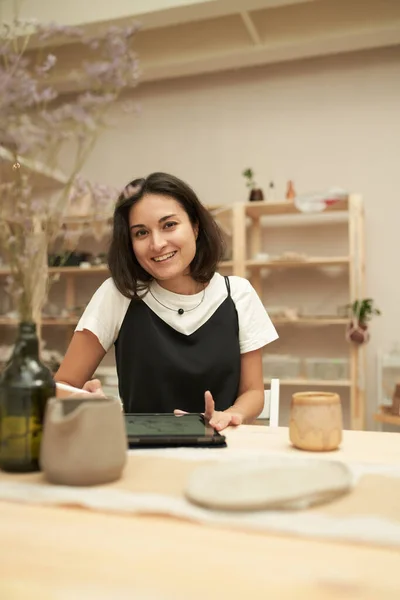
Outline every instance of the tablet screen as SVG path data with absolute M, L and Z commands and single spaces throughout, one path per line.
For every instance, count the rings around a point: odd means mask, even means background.
M 125 419 L 128 441 L 145 442 L 150 439 L 154 441 L 159 440 L 173 441 L 173 439 L 184 441 L 185 439 L 200 442 L 214 442 L 218 440 L 222 442 L 224 438 L 209 425 L 204 420 L 203 416 L 199 414 L 192 414 L 177 416 L 173 414 L 154 413 L 152 414 L 125 414 Z
M 176 416 L 172 414 L 135 414 L 135 415 L 125 415 L 128 436 L 132 435 L 137 436 L 149 435 L 153 436 L 178 435 L 203 436 L 207 434 L 213 434 L 213 429 L 205 424 L 201 416 L 197 414 L 192 414 L 180 416 Z

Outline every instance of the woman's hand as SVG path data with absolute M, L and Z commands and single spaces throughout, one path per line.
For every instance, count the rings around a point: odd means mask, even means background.
M 94 396 L 97 397 L 106 397 L 106 395 L 102 389 L 101 382 L 99 379 L 93 379 L 85 383 L 82 389 Z M 121 411 L 124 411 L 123 403 L 121 399 L 119 399 L 121 406 Z
M 205 391 L 205 409 L 204 416 L 209 421 L 210 425 L 218 431 L 222 430 L 229 426 L 236 426 L 243 423 L 243 417 L 240 413 L 230 412 L 230 410 L 222 411 L 215 411 L 215 404 L 212 395 L 210 391 Z M 189 413 L 175 408 L 174 414 L 178 416 Z
M 237 426 L 243 423 L 243 416 L 239 413 L 231 412 L 230 410 L 222 411 L 215 411 L 215 404 L 212 395 L 210 391 L 205 391 L 205 411 L 204 416 L 209 422 L 212 427 L 219 431 L 224 429 L 229 426 Z
M 98 379 L 94 379 L 87 381 L 84 385 L 82 389 L 86 391 L 95 396 L 98 396 L 105 397 L 105 394 L 102 389 L 101 381 Z
M 104 393 L 101 386 L 101 382 L 97 379 L 91 380 L 85 383 L 83 387 L 81 388 L 76 387 L 64 382 L 56 381 L 56 395 L 58 398 L 75 397 L 87 397 L 88 395 L 105 397 Z

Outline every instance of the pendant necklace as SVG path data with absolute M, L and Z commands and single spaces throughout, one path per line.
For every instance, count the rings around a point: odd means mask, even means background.
M 182 315 L 186 312 L 190 312 L 198 308 L 203 301 L 205 296 L 205 288 L 203 288 L 203 294 L 199 303 L 195 306 L 189 309 L 185 309 L 181 308 L 177 309 L 176 308 L 172 308 L 162 303 L 153 293 L 149 287 L 149 291 L 154 300 L 162 306 L 167 309 L 179 313 L 177 314 Z

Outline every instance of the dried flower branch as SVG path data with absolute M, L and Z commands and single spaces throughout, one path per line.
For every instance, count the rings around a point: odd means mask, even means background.
M 10 284 L 17 301 L 20 319 L 37 321 L 48 292 L 48 249 L 50 244 L 63 236 L 70 249 L 74 238 L 70 228 L 64 226 L 67 212 L 74 209 L 86 194 L 90 195 L 94 221 L 99 221 L 109 214 L 117 193 L 104 186 L 92 186 L 82 181 L 78 175 L 101 133 L 107 125 L 107 111 L 124 90 L 137 84 L 139 78 L 138 59 L 132 48 L 132 42 L 138 28 L 136 24 L 120 27 L 111 26 L 96 37 L 86 37 L 84 30 L 53 24 L 45 25 L 29 21 L 21 21 L 16 18 L 12 23 L 1 23 L 0 31 L 0 247 L 10 266 L 12 277 Z M 84 84 L 81 91 L 71 96 L 61 95 L 53 85 L 58 65 L 57 52 L 59 36 L 69 38 L 82 46 L 84 59 L 64 77 L 79 77 Z M 65 155 L 71 163 L 67 173 Z

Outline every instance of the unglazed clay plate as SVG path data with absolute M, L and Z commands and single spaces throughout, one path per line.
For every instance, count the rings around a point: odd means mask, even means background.
M 200 467 L 191 474 L 185 490 L 186 497 L 195 504 L 208 508 L 218 510 L 244 511 L 274 509 L 300 509 L 330 501 L 350 491 L 353 485 L 353 476 L 348 467 L 340 462 L 314 459 L 289 459 L 281 457 L 266 458 L 231 462 L 224 462 Z

